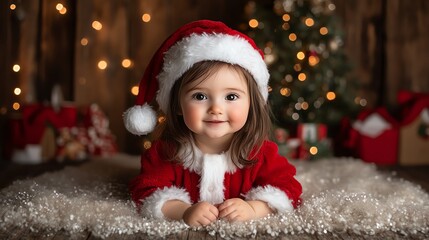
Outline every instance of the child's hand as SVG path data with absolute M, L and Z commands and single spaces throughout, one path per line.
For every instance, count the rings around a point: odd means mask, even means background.
M 190 226 L 204 226 L 209 224 L 213 222 L 218 218 L 219 212 L 217 208 L 213 205 L 207 202 L 200 202 L 193 205 L 186 210 L 183 215 L 183 221 Z
M 218 206 L 219 214 L 219 218 L 224 218 L 229 221 L 245 221 L 249 220 L 254 219 L 257 217 L 255 211 L 251 205 L 242 199 L 238 198 L 233 198 L 227 200 Z

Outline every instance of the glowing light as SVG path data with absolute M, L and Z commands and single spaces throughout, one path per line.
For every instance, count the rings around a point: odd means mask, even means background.
M 288 82 L 292 82 L 293 80 L 293 76 L 289 74 L 288 73 L 285 77 L 286 81 Z
M 283 21 L 285 21 L 286 22 L 290 20 L 290 15 L 286 13 L 285 14 L 284 13 L 282 17 Z
M 280 89 L 280 93 L 282 96 L 286 96 L 287 97 L 291 95 L 291 90 L 288 88 L 282 88 Z
M 16 64 L 15 65 L 14 64 L 12 68 L 14 72 L 19 72 L 20 70 L 20 65 Z
M 108 64 L 107 63 L 106 61 L 102 60 L 98 62 L 98 68 L 102 70 L 106 69 Z
M 294 70 L 297 72 L 301 71 L 302 69 L 301 65 L 298 63 L 294 65 Z
M 307 77 L 305 73 L 300 73 L 298 76 L 298 80 L 303 81 L 305 81 Z
M 367 100 L 363 98 L 359 101 L 359 104 L 364 107 L 367 105 Z
M 335 4 L 331 3 L 328 5 L 328 9 L 332 11 L 334 11 L 336 8 Z
M 11 10 L 15 10 L 16 9 L 16 5 L 15 4 L 11 4 L 10 7 Z
M 310 154 L 315 155 L 318 153 L 318 148 L 316 146 L 312 146 L 312 148 L 311 146 L 309 150 Z
M 143 148 L 146 149 L 150 149 L 151 147 L 151 142 L 147 140 L 146 139 L 143 143 Z
M 1 109 L 0 107 L 0 114 L 4 115 L 7 114 L 7 108 L 6 107 L 2 107 Z
M 131 89 L 131 93 L 136 96 L 138 95 L 139 91 L 139 87 L 137 86 L 133 86 Z
M 305 53 L 301 51 L 296 54 L 298 55 L 296 55 L 299 60 L 303 60 L 305 57 Z
M 142 21 L 146 23 L 151 21 L 151 15 L 147 13 L 144 13 L 142 16 Z
M 15 110 L 19 110 L 20 108 L 20 104 L 16 102 L 14 104 L 13 102 L 12 108 Z
M 321 27 L 319 31 L 321 35 L 325 35 L 328 34 L 329 30 L 328 32 L 328 28 L 324 27 Z
M 58 12 L 63 15 L 67 13 L 67 9 L 65 8 L 63 8 Z
M 306 18 L 305 21 L 306 26 L 310 27 L 314 25 L 314 20 L 311 18 Z
M 327 99 L 331 101 L 335 99 L 336 98 L 336 94 L 334 92 L 330 91 L 331 92 L 327 92 L 326 97 Z
M 122 62 L 122 66 L 125 68 L 130 68 L 132 65 L 132 61 L 131 60 L 126 58 L 127 59 L 123 59 Z
M 304 101 L 304 102 L 301 103 L 301 107 L 303 110 L 307 110 L 309 106 L 309 104 L 308 103 Z
M 164 116 L 160 116 L 158 119 L 158 123 L 162 123 L 166 121 L 166 117 Z
M 20 95 L 21 93 L 21 89 L 19 88 L 15 88 L 14 91 L 15 96 L 16 95 Z
M 259 24 L 258 20 L 254 19 L 249 20 L 249 23 L 248 23 L 251 28 L 257 28 Z
M 289 34 L 289 40 L 293 42 L 294 41 L 296 41 L 297 37 L 298 36 L 294 33 L 290 33 L 292 34 Z
M 287 23 L 283 23 L 285 24 L 282 24 L 282 29 L 284 30 L 288 30 L 290 27 L 291 26 Z
M 298 120 L 299 118 L 299 114 L 297 113 L 293 113 L 292 116 L 293 121 L 294 120 Z
M 89 42 L 87 38 L 83 37 L 85 38 L 82 38 L 80 42 L 82 46 L 86 46 L 88 43 Z
M 102 24 L 98 21 L 93 21 L 92 23 L 92 27 L 96 30 L 98 31 L 102 29 Z
M 308 60 L 310 66 L 314 66 L 318 64 L 319 62 L 319 58 L 316 56 L 310 56 Z
M 64 7 L 63 4 L 59 3 L 56 5 L 56 9 L 59 11 Z

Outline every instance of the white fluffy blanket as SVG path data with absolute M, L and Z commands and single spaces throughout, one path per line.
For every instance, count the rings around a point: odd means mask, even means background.
M 362 234 L 375 234 L 386 231 L 398 232 L 405 235 L 418 233 L 425 235 L 429 233 L 429 195 L 418 186 L 389 174 L 377 171 L 376 166 L 352 159 L 340 159 L 336 158 L 316 161 L 292 161 L 298 172 L 297 177 L 303 186 L 303 203 L 293 214 L 269 216 L 263 219 L 242 223 L 229 223 L 221 220 L 206 227 L 197 229 L 226 238 L 243 237 L 254 237 L 258 234 L 277 236 L 285 234 L 309 234 L 338 233 L 346 231 Z M 118 155 L 108 159 L 95 159 L 79 166 L 67 167 L 60 171 L 47 173 L 31 179 L 17 181 L 0 191 L 0 207 L 2 214 L 0 221 L 0 229 L 6 229 L 12 225 L 35 229 L 45 229 L 53 231 L 64 230 L 71 233 L 91 231 L 94 236 L 107 237 L 113 234 L 143 234 L 162 237 L 189 229 L 183 222 L 146 219 L 137 214 L 127 192 L 127 182 L 138 173 L 139 157 Z

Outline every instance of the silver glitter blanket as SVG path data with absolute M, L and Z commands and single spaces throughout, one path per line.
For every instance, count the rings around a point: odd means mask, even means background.
M 263 219 L 242 223 L 229 223 L 221 220 L 196 231 L 205 231 L 225 238 L 244 237 L 254 237 L 258 234 L 267 234 L 273 236 L 304 233 L 311 234 L 335 233 L 350 231 L 359 234 L 375 234 L 386 231 L 398 232 L 405 235 L 418 233 L 425 235 L 429 233 L 429 195 L 417 185 L 398 178 L 393 175 L 379 172 L 374 165 L 364 163 L 358 160 L 337 158 L 312 162 L 302 161 L 292 162 L 297 168 L 297 178 L 302 183 L 304 192 L 302 196 L 303 203 L 293 214 L 281 215 L 272 215 Z M 138 173 L 139 157 L 118 155 L 108 159 L 95 159 L 79 166 L 67 167 L 60 171 L 47 173 L 31 179 L 17 181 L 0 191 L 0 209 L 3 214 L 0 220 L 0 228 L 4 229 L 11 226 L 21 226 L 27 228 L 57 231 L 62 229 L 71 233 L 91 231 L 93 235 L 104 238 L 114 234 L 143 234 L 162 237 L 189 229 L 183 222 L 146 219 L 137 214 L 127 192 L 127 182 Z

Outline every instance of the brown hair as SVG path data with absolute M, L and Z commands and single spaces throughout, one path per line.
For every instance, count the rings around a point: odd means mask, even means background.
M 188 145 L 193 140 L 192 133 L 187 127 L 184 122 L 183 117 L 179 115 L 180 109 L 180 96 L 183 86 L 193 83 L 198 80 L 201 81 L 211 76 L 222 67 L 226 66 L 233 69 L 245 78 L 248 88 L 250 96 L 250 107 L 247 120 L 243 128 L 234 134 L 229 150 L 232 161 L 236 164 L 240 164 L 244 166 L 251 165 L 264 140 L 266 140 L 271 129 L 271 124 L 269 107 L 262 96 L 254 79 L 251 74 L 240 66 L 217 61 L 203 61 L 195 64 L 176 81 L 171 91 L 169 108 L 166 114 L 166 121 L 160 125 L 156 131 L 158 136 L 163 140 L 173 145 L 172 151 L 167 152 L 167 156 L 174 161 L 180 161 L 178 154 L 181 146 Z

